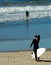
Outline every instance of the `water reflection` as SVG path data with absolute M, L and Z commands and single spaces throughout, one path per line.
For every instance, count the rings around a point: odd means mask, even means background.
M 4 39 L 31 39 L 29 40 L 33 39 L 34 35 L 39 34 L 41 35 L 41 38 L 51 38 L 50 34 L 51 36 L 51 19 L 43 18 L 39 19 L 33 19 L 29 20 L 31 19 L 22 20 L 11 22 L 5 22 L 2 24 L 1 22 L 0 27 L 0 40 L 1 38 Z M 47 30 L 48 30 L 48 31 L 47 32 Z

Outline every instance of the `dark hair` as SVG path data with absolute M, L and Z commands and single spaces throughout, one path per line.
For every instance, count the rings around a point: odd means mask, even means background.
M 38 35 L 38 38 L 40 38 L 40 35 Z
M 35 37 L 38 37 L 36 34 Z
M 38 43 L 40 40 L 40 35 L 38 35 Z

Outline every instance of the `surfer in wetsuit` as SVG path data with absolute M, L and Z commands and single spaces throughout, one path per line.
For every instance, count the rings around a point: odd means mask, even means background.
M 35 35 L 35 37 L 32 42 L 30 46 L 31 49 L 32 45 L 34 45 L 33 48 L 33 50 L 35 54 L 35 59 L 36 61 L 39 60 L 39 56 L 37 59 L 37 50 L 39 47 L 40 35 Z
M 26 11 L 26 18 L 30 17 L 29 16 L 29 11 Z

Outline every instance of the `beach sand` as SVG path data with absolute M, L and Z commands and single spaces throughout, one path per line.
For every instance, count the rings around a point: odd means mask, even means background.
M 11 52 L 0 52 L 0 65 L 51 65 L 51 50 L 47 50 L 49 51 L 45 50 L 47 51 L 40 57 L 40 61 L 38 62 L 31 58 L 31 55 L 32 51 L 23 51 Z

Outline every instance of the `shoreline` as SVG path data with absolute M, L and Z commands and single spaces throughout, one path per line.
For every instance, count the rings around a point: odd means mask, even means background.
M 0 53 L 4 53 L 11 52 L 28 52 L 28 51 L 32 52 L 34 50 L 31 49 L 27 49 L 29 50 L 21 50 L 9 51 L 0 51 Z M 47 48 L 46 51 L 51 51 L 51 48 Z

